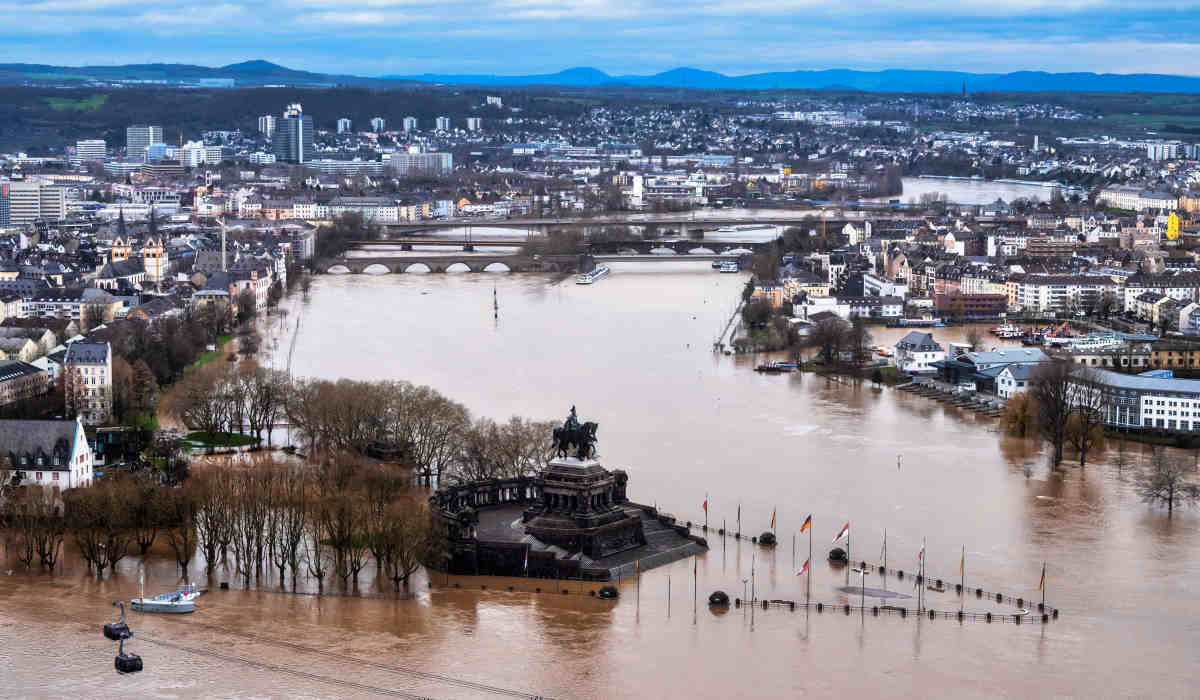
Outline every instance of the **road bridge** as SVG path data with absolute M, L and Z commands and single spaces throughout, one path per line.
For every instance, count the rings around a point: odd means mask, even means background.
M 790 212 L 785 210 L 768 210 L 769 214 L 732 215 L 728 216 L 704 215 L 695 216 L 686 214 L 668 215 L 631 214 L 582 218 L 457 218 L 410 222 L 381 224 L 381 229 L 390 233 L 414 232 L 477 227 L 545 230 L 555 228 L 572 228 L 610 226 L 645 226 L 649 225 L 682 227 L 688 229 L 752 224 L 788 226 L 801 224 L 812 225 L 821 223 L 821 212 L 807 210 Z M 851 219 L 843 215 L 826 221 L 826 227 L 831 228 L 836 224 L 839 229 L 849 221 L 863 222 L 861 218 Z
M 682 254 L 700 252 L 724 253 L 738 249 L 756 251 L 768 245 L 764 243 L 751 243 L 707 241 L 694 239 L 674 240 L 605 240 L 587 244 L 588 251 L 594 254 L 607 254 L 629 252 L 646 255 L 657 249 L 669 250 Z M 499 239 L 489 238 L 481 240 L 456 237 L 448 238 L 411 237 L 406 236 L 384 241 L 359 241 L 353 243 L 354 249 L 386 255 L 387 250 L 411 251 L 415 246 L 443 248 L 458 248 L 466 252 L 483 248 L 520 247 L 528 243 L 528 239 L 506 238 Z
M 394 273 L 411 272 L 418 266 L 424 266 L 429 272 L 442 273 L 457 265 L 461 265 L 471 272 L 482 272 L 492 265 L 502 265 L 510 272 L 558 272 L 574 269 L 576 257 L 568 255 L 566 260 L 556 258 L 536 259 L 521 255 L 432 255 L 428 256 L 416 255 L 396 256 L 380 255 L 348 258 L 344 257 L 326 259 L 318 262 L 317 269 L 320 273 L 339 272 L 340 267 L 353 274 L 362 274 L 370 268 L 383 268 L 379 272 Z

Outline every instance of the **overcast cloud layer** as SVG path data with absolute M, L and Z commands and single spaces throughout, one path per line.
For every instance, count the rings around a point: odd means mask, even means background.
M 732 74 L 801 69 L 848 68 L 869 70 L 896 68 L 1003 72 L 1029 70 L 1200 75 L 1200 2 L 1081 0 L 913 0 L 903 3 L 874 0 L 834 3 L 813 0 L 665 1 L 629 0 L 265 0 L 258 2 L 202 0 L 0 0 L 0 62 L 84 65 L 165 62 L 213 66 L 261 58 L 299 69 L 370 76 L 429 72 L 519 74 L 552 72 L 572 66 L 592 66 L 613 74 L 648 74 L 686 65 Z

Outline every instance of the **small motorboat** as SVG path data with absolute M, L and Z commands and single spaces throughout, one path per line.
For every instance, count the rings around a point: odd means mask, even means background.
M 144 592 L 144 575 L 140 580 L 142 589 L 139 597 L 130 601 L 132 610 L 140 612 L 178 614 L 196 612 L 195 600 L 200 594 L 194 583 L 185 584 L 173 592 L 160 594 L 150 598 L 146 598 Z

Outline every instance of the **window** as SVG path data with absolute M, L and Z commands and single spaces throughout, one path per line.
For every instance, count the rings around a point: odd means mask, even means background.
M 38 471 L 37 473 L 36 471 L 36 480 L 40 481 L 41 479 L 42 481 L 42 472 Z
M 57 472 L 53 472 L 53 476 L 52 477 L 53 481 L 58 481 L 60 476 L 60 473 L 56 471 Z

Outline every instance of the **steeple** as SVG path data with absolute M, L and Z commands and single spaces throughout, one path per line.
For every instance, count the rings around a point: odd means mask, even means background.
M 122 240 L 127 236 L 125 220 L 123 213 L 123 208 L 119 212 L 117 227 L 117 237 Z
M 147 237 L 148 241 L 157 239 L 157 225 L 153 204 L 151 207 L 149 218 L 148 232 Z

